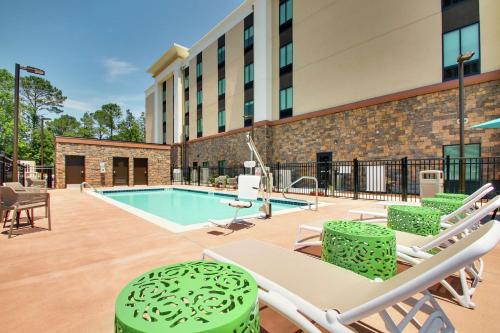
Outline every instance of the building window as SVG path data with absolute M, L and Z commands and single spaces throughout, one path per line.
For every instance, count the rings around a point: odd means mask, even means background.
M 479 180 L 480 172 L 480 164 L 477 160 L 473 159 L 481 157 L 481 148 L 479 143 L 475 143 L 473 144 L 464 144 L 464 157 L 468 159 L 466 159 L 466 181 L 475 181 Z M 444 157 L 449 156 L 450 160 L 449 171 L 446 162 L 445 165 L 445 174 L 449 175 L 449 180 L 453 180 L 458 181 L 459 179 L 459 159 L 458 159 L 460 155 L 459 151 L 460 147 L 459 145 L 443 145 L 443 153 Z
M 444 9 L 448 7 L 463 1 L 465 0 L 442 0 L 442 9 Z
M 245 88 L 252 85 L 254 80 L 254 64 L 252 63 L 247 65 L 244 68 L 244 80 Z
M 226 171 L 225 168 L 226 170 L 226 160 L 219 160 L 218 163 L 218 171 L 219 175 L 224 175 Z
M 244 30 L 244 48 L 247 49 L 253 46 L 254 33 L 254 29 L 253 25 L 251 26 L 250 26 Z
M 224 96 L 225 94 L 225 78 L 218 80 L 218 95 L 220 96 Z
M 244 127 L 251 126 L 253 122 L 254 110 L 254 101 L 252 100 L 250 101 L 246 101 L 244 104 Z
M 443 34 L 443 80 L 457 79 L 458 75 L 458 68 L 457 59 L 459 55 L 471 51 L 475 53 L 473 57 L 464 63 L 464 76 L 480 74 L 479 26 L 479 22 L 471 25 L 454 30 Z
M 203 161 L 202 164 L 203 169 L 204 168 L 208 168 L 209 166 L 209 162 L 207 161 Z
M 286 23 L 292 19 L 293 15 L 293 5 L 292 0 L 284 0 L 286 1 L 281 1 L 279 8 L 279 24 L 282 25 Z
M 201 137 L 202 135 L 203 130 L 202 121 L 202 117 L 200 117 L 202 116 L 198 117 L 197 122 L 197 137 Z
M 189 113 L 189 100 L 185 100 L 184 103 L 184 110 L 185 114 Z
M 282 69 L 292 64 L 293 60 L 293 45 L 292 43 L 288 43 L 280 48 L 280 69 Z
M 279 100 L 280 104 L 280 118 L 284 118 L 292 116 L 293 104 L 293 87 L 291 87 L 280 90 L 280 96 Z
M 202 105 L 203 97 L 203 92 L 202 90 L 198 90 L 196 95 L 197 97 L 197 106 L 201 106 Z
M 225 63 L 225 46 L 220 46 L 222 47 L 219 47 L 217 52 L 218 54 L 218 65 L 221 66 Z
M 202 62 L 200 62 L 196 64 L 196 71 L 197 79 L 200 79 L 202 76 Z
M 185 91 L 187 89 L 189 89 L 189 74 L 187 73 L 184 77 L 184 87 Z
M 188 141 L 189 141 L 189 124 L 187 124 L 189 123 L 185 124 L 184 128 L 185 140 Z
M 218 132 L 220 133 L 225 131 L 225 125 L 226 121 L 225 116 L 225 110 L 222 110 L 218 112 Z

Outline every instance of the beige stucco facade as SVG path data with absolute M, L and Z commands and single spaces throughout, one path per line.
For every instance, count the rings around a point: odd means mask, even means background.
M 203 52 L 203 107 L 203 136 L 217 134 L 217 123 L 218 101 L 218 77 L 217 54 L 217 41 L 213 42 Z
M 480 20 L 480 29 L 481 61 L 481 68 L 482 72 L 494 71 L 500 69 L 500 1 L 496 0 L 479 0 Z
M 242 119 L 244 102 L 244 64 L 243 41 L 244 26 L 242 21 L 233 28 L 227 32 L 225 39 L 226 46 L 225 65 L 226 89 L 225 101 L 226 105 L 226 130 L 231 130 L 243 127 L 243 117 Z
M 371 1 L 294 1 L 293 41 L 294 45 L 293 73 L 294 77 L 294 116 L 356 101 L 440 82 L 441 78 L 441 33 L 441 13 L 440 1 L 407 1 L 393 0 Z
M 173 131 L 174 123 L 174 107 L 173 102 L 174 104 L 173 87 L 173 77 L 170 77 L 166 82 L 166 113 L 165 117 L 166 127 L 166 143 L 171 144 L 173 143 L 173 139 L 174 135 Z
M 154 117 L 155 100 L 155 96 L 154 92 L 150 92 L 146 95 L 145 106 L 145 141 L 148 142 L 154 142 L 153 136 L 154 132 L 153 127 L 154 129 L 154 121 L 153 117 Z

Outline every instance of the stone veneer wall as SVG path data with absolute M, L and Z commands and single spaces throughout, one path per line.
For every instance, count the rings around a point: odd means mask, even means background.
M 451 89 L 399 100 L 325 115 L 291 122 L 276 122 L 255 128 L 255 140 L 260 153 L 267 162 L 296 162 L 315 161 L 317 152 L 333 152 L 333 160 L 401 158 L 405 156 L 412 158 L 442 157 L 442 146 L 459 143 L 458 111 L 458 89 Z M 500 81 L 496 80 L 472 85 L 466 87 L 466 116 L 469 120 L 465 131 L 466 143 L 481 143 L 482 156 L 500 156 L 500 131 L 493 129 L 483 130 L 470 128 L 470 124 L 474 124 L 500 117 Z M 233 134 L 222 135 L 190 141 L 187 145 L 188 163 L 208 161 L 211 166 L 216 166 L 218 160 L 226 160 L 229 165 L 240 165 L 250 154 L 245 142 L 246 131 Z
M 133 147 L 121 146 L 101 145 L 97 143 L 86 143 L 84 139 L 68 139 L 79 143 L 57 142 L 61 138 L 56 138 L 56 161 L 55 165 L 56 171 L 56 188 L 65 188 L 65 155 L 74 155 L 85 156 L 85 181 L 94 186 L 113 186 L 113 157 L 129 157 L 129 186 L 133 186 L 134 178 L 133 158 L 148 158 L 148 185 L 166 185 L 171 184 L 170 171 L 171 159 L 169 146 L 162 146 L 161 148 L 147 147 L 147 145 L 140 145 L 143 147 Z M 100 172 L 100 162 L 106 162 L 106 172 L 103 177 Z M 94 142 L 99 140 L 90 140 Z

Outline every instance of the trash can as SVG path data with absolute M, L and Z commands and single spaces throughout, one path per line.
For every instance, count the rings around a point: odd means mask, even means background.
M 444 182 L 443 171 L 439 170 L 425 170 L 420 172 L 419 176 L 420 190 L 420 198 L 434 197 L 436 193 L 440 193 L 444 192 Z

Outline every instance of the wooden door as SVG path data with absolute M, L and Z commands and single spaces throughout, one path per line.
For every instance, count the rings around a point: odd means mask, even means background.
M 113 157 L 113 186 L 128 185 L 129 183 L 129 166 L 128 162 L 129 160 L 128 158 L 118 157 Z
M 65 158 L 65 180 L 66 184 L 80 184 L 85 181 L 85 174 L 84 170 L 85 162 L 85 156 L 78 156 L 66 155 Z
M 148 159 L 146 158 L 134 158 L 134 185 L 147 185 L 148 183 Z

